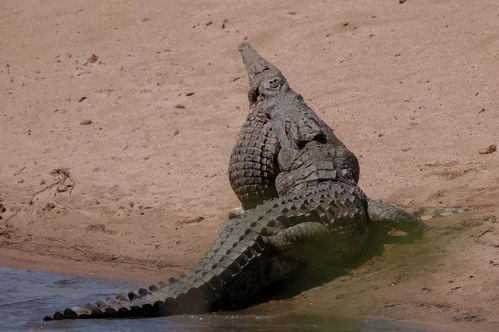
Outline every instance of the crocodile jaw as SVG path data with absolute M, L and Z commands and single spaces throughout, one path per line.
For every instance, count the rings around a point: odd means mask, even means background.
M 250 88 L 248 95 L 250 103 L 255 105 L 258 94 L 258 88 L 263 81 L 272 77 L 279 76 L 285 81 L 286 81 L 280 70 L 265 59 L 248 43 L 242 43 L 239 48 L 248 76 Z

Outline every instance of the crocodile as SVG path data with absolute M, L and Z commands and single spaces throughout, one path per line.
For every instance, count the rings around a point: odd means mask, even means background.
M 279 197 L 275 186 L 275 180 L 280 171 L 277 159 L 280 148 L 279 141 L 272 129 L 269 117 L 262 108 L 263 97 L 259 91 L 259 87 L 264 80 L 274 77 L 284 78 L 280 70 L 264 58 L 253 48 L 247 43 L 242 43 L 239 48 L 248 74 L 250 88 L 248 94 L 250 112 L 239 133 L 229 161 L 228 173 L 231 186 L 241 203 L 242 208 L 231 209 L 230 216 L 237 216 L 269 199 Z M 414 229 L 425 228 L 419 217 L 392 204 L 378 199 L 367 197 L 369 219 L 374 226 L 389 228 L 394 228 L 408 232 L 414 232 Z
M 316 116 L 299 95 L 289 88 L 282 74 L 264 60 L 247 44 L 241 44 L 240 49 L 250 80 L 250 100 L 259 101 L 254 106 L 254 117 L 243 130 L 254 142 L 255 150 L 245 152 L 254 155 L 258 149 L 266 161 L 257 160 L 261 173 L 246 169 L 238 174 L 231 174 L 231 183 L 239 183 L 234 190 L 247 210 L 237 218 L 230 219 L 223 227 L 216 241 L 200 260 L 195 268 L 174 279 L 111 298 L 63 310 L 43 319 L 50 320 L 89 318 L 149 317 L 202 313 L 236 308 L 272 283 L 284 279 L 301 267 L 310 263 L 334 265 L 358 254 L 368 238 L 370 221 L 366 197 L 358 185 L 359 173 L 359 164 L 354 154 L 334 135 L 332 130 Z M 321 134 L 315 136 L 303 128 L 308 124 L 297 120 L 296 115 L 315 120 Z M 401 223 L 411 230 L 420 227 L 418 219 L 411 218 Z M 244 163 L 249 162 L 233 157 L 230 163 Z M 389 219 L 394 216 L 386 213 L 380 217 Z M 284 93 L 274 94 L 276 88 Z M 273 81 L 278 77 L 278 87 Z M 265 128 L 260 127 L 259 121 L 263 123 Z M 291 109 L 286 108 L 290 100 Z M 382 206 L 377 208 L 381 210 L 387 210 Z

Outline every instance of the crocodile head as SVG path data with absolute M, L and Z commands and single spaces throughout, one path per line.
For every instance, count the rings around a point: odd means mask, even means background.
M 260 88 L 262 83 L 269 83 L 266 88 L 268 92 L 274 87 L 268 82 L 272 82 L 278 80 L 281 85 L 286 83 L 286 80 L 278 68 L 277 68 L 257 53 L 258 52 L 247 43 L 242 43 L 239 48 L 248 75 L 250 88 L 248 95 L 249 101 L 251 105 L 256 103 L 259 95 L 264 91 L 264 87 Z

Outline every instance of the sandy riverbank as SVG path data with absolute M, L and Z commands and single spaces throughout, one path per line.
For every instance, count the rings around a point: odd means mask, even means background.
M 193 266 L 227 219 L 227 211 L 239 204 L 228 183 L 226 168 L 230 152 L 247 111 L 247 81 L 236 45 L 246 39 L 284 72 L 291 85 L 357 155 L 361 164 L 361 186 L 369 196 L 391 201 L 415 210 L 453 206 L 476 207 L 469 213 L 429 221 L 432 225 L 449 227 L 429 235 L 423 244 L 439 260 L 422 272 L 408 273 L 411 254 L 422 257 L 415 243 L 403 248 L 386 244 L 384 253 L 354 268 L 349 280 L 336 279 L 293 298 L 294 306 L 308 303 L 300 299 L 327 293 L 319 302 L 334 310 L 349 298 L 367 298 L 366 303 L 357 300 L 359 315 L 373 314 L 391 319 L 440 322 L 465 329 L 478 326 L 493 330 L 499 323 L 499 205 L 499 152 L 479 154 L 481 150 L 498 143 L 499 111 L 499 9 L 495 1 L 375 1 L 346 2 L 278 1 L 270 2 L 190 1 L 179 7 L 173 0 L 154 5 L 124 1 L 46 1 L 43 6 L 34 1 L 4 1 L 0 6 L 0 97 L 0 202 L 7 210 L 0 215 L 0 265 L 150 282 L 169 277 Z M 401 275 L 390 274 L 401 267 Z M 397 259 L 409 265 L 398 266 Z

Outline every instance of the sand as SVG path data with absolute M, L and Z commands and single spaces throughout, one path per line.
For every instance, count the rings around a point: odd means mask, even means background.
M 345 284 L 340 277 L 278 303 L 306 304 L 307 297 L 322 298 L 324 307 L 336 312 L 350 297 L 358 315 L 430 323 L 435 328 L 499 330 L 499 152 L 479 154 L 499 142 L 499 7 L 496 0 L 464 1 L 327 1 L 170 1 L 141 3 L 134 1 L 17 1 L 7 0 L 0 4 L 0 200 L 6 211 L 0 214 L 0 264 L 15 267 L 152 282 L 172 276 L 193 266 L 214 239 L 227 218 L 228 210 L 239 205 L 228 183 L 227 164 L 237 133 L 247 114 L 247 79 L 236 46 L 245 39 L 282 70 L 291 84 L 361 160 L 361 186 L 369 196 L 384 199 L 425 214 L 442 207 L 467 206 L 475 208 L 456 217 L 432 218 L 427 223 L 440 227 L 420 243 L 430 254 L 418 252 L 417 244 L 386 244 L 383 253 L 353 268 Z M 399 260 L 405 262 L 403 275 L 391 276 Z M 423 258 L 412 261 L 414 251 Z

